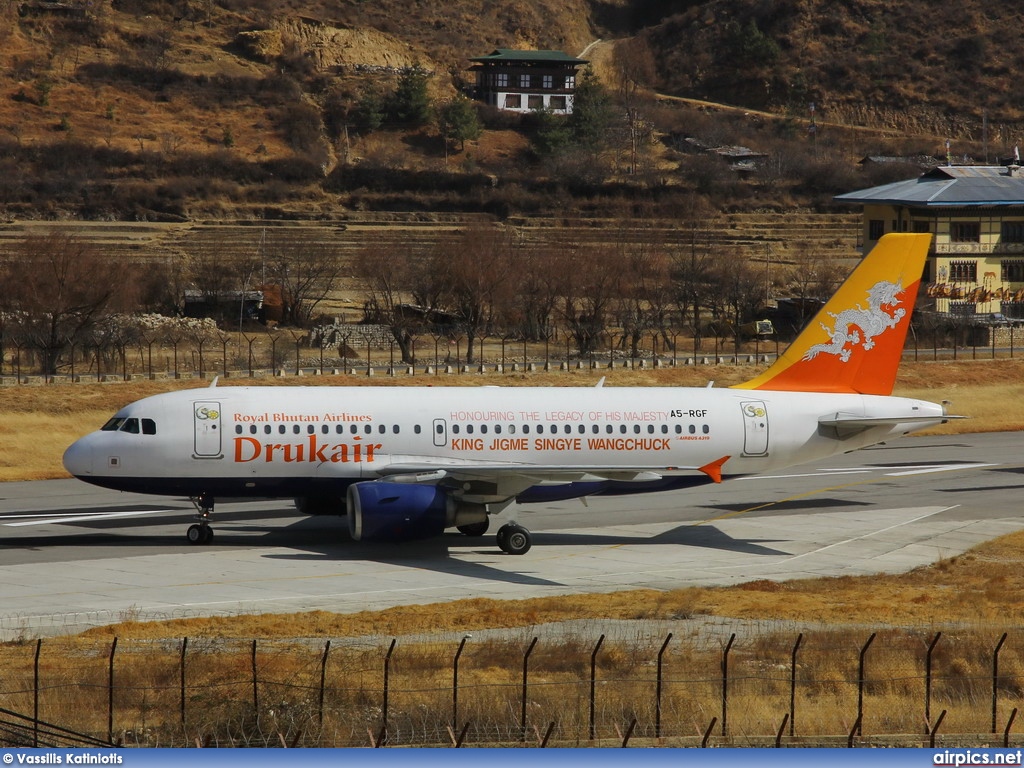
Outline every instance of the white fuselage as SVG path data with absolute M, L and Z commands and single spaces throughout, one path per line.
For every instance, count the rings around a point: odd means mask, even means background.
M 635 479 L 691 474 L 706 464 L 729 456 L 720 469 L 724 477 L 764 472 L 855 449 L 944 421 L 941 404 L 884 396 L 698 388 L 302 387 L 215 387 L 158 395 L 128 405 L 114 419 L 132 420 L 85 436 L 66 451 L 65 467 L 78 478 L 110 487 L 152 493 L 193 495 L 204 491 L 223 496 L 303 496 L 405 471 L 487 466 L 499 480 L 505 473 L 521 477 L 537 472 L 538 484 L 556 482 L 562 472 L 566 482 L 591 476 Z M 885 422 L 840 434 L 821 423 L 836 418 L 877 419 Z

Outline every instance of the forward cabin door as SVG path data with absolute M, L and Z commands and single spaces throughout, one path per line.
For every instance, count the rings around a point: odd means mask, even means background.
M 219 402 L 211 401 L 194 401 L 194 450 L 193 457 L 206 459 L 223 458 L 221 431 L 221 407 Z
M 769 426 L 767 410 L 764 401 L 748 401 L 740 403 L 743 416 L 744 428 L 744 456 L 762 456 L 768 454 L 769 438 Z

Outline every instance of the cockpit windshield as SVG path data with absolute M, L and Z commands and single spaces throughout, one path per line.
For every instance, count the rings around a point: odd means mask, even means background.
M 114 417 L 101 427 L 101 431 L 119 431 L 134 434 L 139 434 L 152 435 L 156 434 L 156 423 L 153 419 L 129 417 Z

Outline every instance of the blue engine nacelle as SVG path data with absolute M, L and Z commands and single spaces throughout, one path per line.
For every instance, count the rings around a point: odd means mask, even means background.
M 385 482 L 360 482 L 350 486 L 348 490 L 348 516 L 350 535 L 356 541 L 421 539 L 441 535 L 454 518 L 456 505 L 450 495 L 436 486 Z

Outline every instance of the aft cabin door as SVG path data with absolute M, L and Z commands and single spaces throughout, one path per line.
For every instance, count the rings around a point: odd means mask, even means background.
M 744 447 L 743 456 L 762 456 L 767 454 L 768 450 L 769 428 L 767 411 L 764 401 L 749 401 L 741 403 L 744 425 Z
M 195 401 L 194 406 L 194 458 L 222 458 L 221 441 L 221 408 L 219 402 L 207 401 Z

